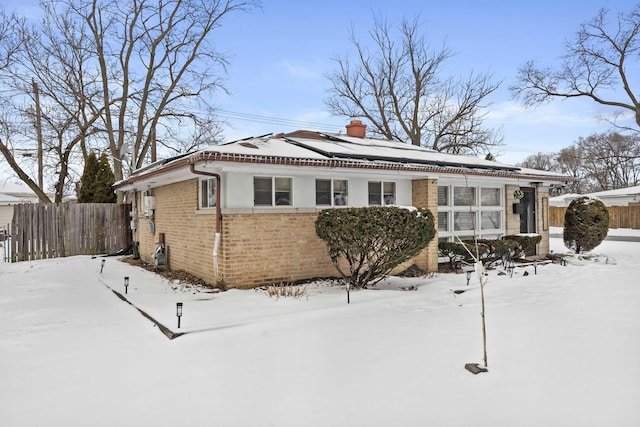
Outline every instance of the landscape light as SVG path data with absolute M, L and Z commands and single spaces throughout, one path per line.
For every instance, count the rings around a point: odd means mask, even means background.
M 537 270 L 538 260 L 536 260 L 538 259 L 534 260 L 533 264 L 534 268 L 534 274 L 537 275 Z
M 346 278 L 346 282 L 347 298 L 347 303 L 350 304 L 350 278 Z
M 515 270 L 515 265 L 514 261 L 509 261 L 507 265 L 507 270 L 511 278 L 513 276 L 514 268 Z
M 182 316 L 183 308 L 183 304 L 182 302 L 178 302 L 176 305 L 176 314 L 178 318 L 178 328 L 180 328 L 181 316 Z
M 470 278 L 471 278 L 472 270 L 466 270 L 466 274 L 467 286 L 469 286 Z
M 125 294 L 127 294 L 127 290 L 129 285 L 129 278 L 130 277 L 126 276 L 125 275 L 124 280 Z
M 105 265 L 106 260 L 104 259 L 102 259 L 101 264 L 101 268 L 100 273 L 104 272 L 103 271 L 103 269 Z

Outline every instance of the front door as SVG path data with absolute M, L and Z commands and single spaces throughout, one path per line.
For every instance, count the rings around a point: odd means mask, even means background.
M 535 188 L 521 188 L 525 196 L 520 201 L 519 207 L 520 221 L 520 233 L 536 233 L 536 199 Z

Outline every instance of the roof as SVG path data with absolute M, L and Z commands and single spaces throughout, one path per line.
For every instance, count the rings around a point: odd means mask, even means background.
M 640 195 L 640 185 L 636 186 L 629 187 L 603 191 L 588 194 L 591 196 L 602 197 L 629 196 Z
M 437 152 L 429 149 L 395 141 L 353 137 L 337 134 L 331 134 L 308 131 L 298 131 L 288 134 L 267 135 L 248 138 L 210 147 L 190 155 L 184 155 L 156 162 L 133 172 L 130 177 L 114 184 L 114 188 L 122 190 L 130 189 L 135 182 L 145 181 L 163 174 L 181 169 L 187 169 L 189 165 L 201 162 L 261 164 L 307 167 L 344 168 L 362 170 L 380 170 L 403 171 L 408 173 L 469 175 L 519 179 L 538 182 L 564 182 L 572 179 L 568 175 L 531 169 L 527 169 L 466 155 L 456 155 Z
M 19 204 L 23 202 L 22 199 L 9 195 L 5 193 L 0 193 L 0 205 L 8 205 Z
M 0 193 L 11 195 L 26 196 L 31 197 L 36 195 L 30 188 L 25 185 L 8 182 L 0 181 Z

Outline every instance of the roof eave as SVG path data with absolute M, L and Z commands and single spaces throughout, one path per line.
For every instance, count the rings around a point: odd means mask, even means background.
M 399 162 L 388 159 L 344 158 L 334 158 L 318 159 L 238 154 L 229 154 L 213 151 L 203 151 L 192 155 L 179 158 L 154 169 L 134 175 L 113 185 L 114 190 L 126 191 L 134 187 L 137 182 L 146 181 L 153 177 L 201 162 L 221 162 L 282 165 L 291 166 L 340 168 L 402 171 L 462 175 L 495 177 L 509 179 L 520 179 L 552 183 L 574 181 L 572 177 L 561 175 L 523 173 L 517 168 L 496 168 L 490 169 L 482 166 L 472 165 L 440 164 L 442 162 L 426 163 L 411 163 L 408 158 L 405 162 Z

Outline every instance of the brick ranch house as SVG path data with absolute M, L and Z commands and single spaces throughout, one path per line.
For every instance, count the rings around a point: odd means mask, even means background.
M 445 154 L 399 142 L 366 138 L 364 125 L 355 119 L 347 127 L 346 135 L 303 131 L 247 139 L 210 147 L 199 152 L 156 162 L 135 172 L 128 178 L 113 185 L 133 205 L 132 226 L 142 260 L 187 271 L 209 282 L 232 288 L 248 288 L 270 283 L 337 276 L 324 243 L 316 236 L 314 223 L 319 210 L 344 206 L 399 205 L 429 208 L 438 221 L 438 236 L 413 262 L 424 271 L 436 271 L 438 266 L 437 241 L 472 238 L 475 229 L 480 239 L 521 233 L 539 233 L 543 238 L 536 251 L 541 255 L 549 252 L 548 213 L 548 189 L 569 179 L 563 175 L 511 166 L 470 156 Z

